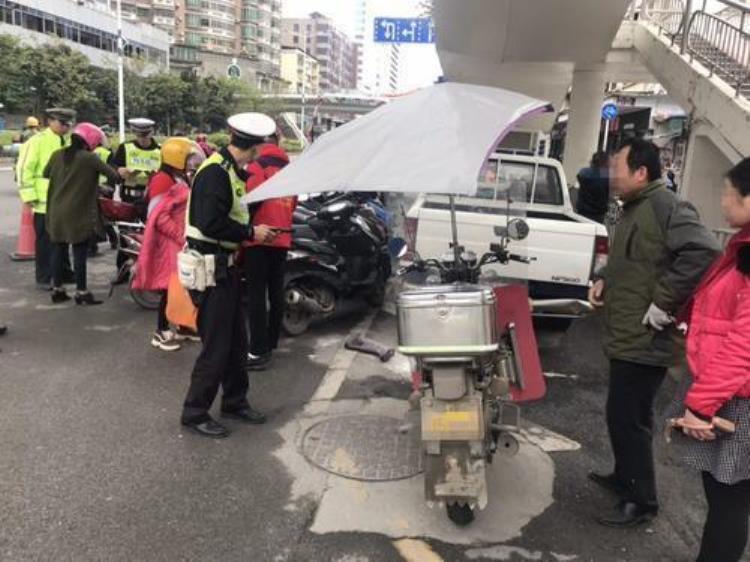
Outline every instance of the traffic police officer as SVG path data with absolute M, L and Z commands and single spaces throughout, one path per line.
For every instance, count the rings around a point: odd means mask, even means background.
M 36 237 L 35 256 L 36 281 L 38 289 L 49 290 L 52 278 L 52 264 L 51 257 L 52 247 L 45 225 L 48 186 L 49 180 L 44 177 L 44 171 L 53 153 L 69 143 L 69 131 L 77 113 L 71 109 L 55 107 L 46 110 L 48 128 L 30 138 L 21 148 L 16 170 L 19 193 L 22 202 L 31 206 L 34 214 L 34 228 Z M 72 271 L 67 257 L 65 279 L 72 279 Z
M 127 203 L 143 203 L 145 196 L 145 190 L 150 176 L 157 172 L 161 165 L 160 147 L 153 137 L 155 122 L 146 118 L 134 118 L 127 121 L 135 135 L 135 139 L 122 143 L 112 157 L 111 166 L 118 168 L 125 167 L 132 173 L 125 181 L 121 194 L 121 200 Z
M 197 324 L 203 347 L 193 369 L 190 386 L 184 404 L 181 421 L 183 425 L 199 435 L 215 438 L 228 437 L 229 430 L 212 419 L 208 412 L 218 392 L 219 386 L 223 386 L 222 416 L 253 424 L 265 423 L 265 416 L 251 408 L 247 400 L 248 376 L 246 371 L 247 345 L 246 321 L 242 306 L 239 272 L 233 257 L 243 241 L 271 242 L 277 234 L 266 225 L 252 226 L 247 205 L 242 202 L 247 177 L 244 167 L 255 157 L 256 149 L 277 127 L 269 116 L 257 113 L 242 113 L 228 118 L 231 137 L 229 146 L 215 153 L 203 162 L 193 181 L 186 218 L 186 234 L 188 246 L 204 256 L 215 256 L 215 285 L 201 292 L 191 291 L 191 297 L 198 308 Z

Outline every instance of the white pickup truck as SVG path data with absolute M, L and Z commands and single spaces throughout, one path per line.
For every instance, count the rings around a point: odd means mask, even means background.
M 536 258 L 529 264 L 488 265 L 502 277 L 528 281 L 531 299 L 586 299 L 588 285 L 594 271 L 606 263 L 608 252 L 607 228 L 575 213 L 571 203 L 562 166 L 557 160 L 535 156 L 496 153 L 490 157 L 481 174 L 477 194 L 472 197 L 457 197 L 455 201 L 457 216 L 458 238 L 462 246 L 481 255 L 488 251 L 491 243 L 499 241 L 493 227 L 504 226 L 509 218 L 523 217 L 531 228 L 526 241 L 512 243 L 511 252 Z M 407 240 L 421 257 L 439 257 L 448 250 L 451 239 L 450 204 L 448 196 L 426 194 L 419 197 L 406 215 L 405 228 Z

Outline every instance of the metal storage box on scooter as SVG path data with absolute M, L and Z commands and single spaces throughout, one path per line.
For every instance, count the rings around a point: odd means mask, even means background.
M 492 352 L 498 348 L 496 329 L 496 301 L 493 290 L 475 285 L 456 284 L 425 287 L 400 293 L 397 303 L 398 315 L 399 351 L 406 355 L 479 355 Z

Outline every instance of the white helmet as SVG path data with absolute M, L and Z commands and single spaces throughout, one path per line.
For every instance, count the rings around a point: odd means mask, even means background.
M 233 115 L 228 118 L 227 123 L 232 133 L 239 138 L 253 141 L 257 141 L 258 144 L 264 142 L 267 137 L 273 134 L 276 130 L 276 124 L 273 119 L 266 115 L 261 113 L 249 112 L 251 113 L 242 113 Z

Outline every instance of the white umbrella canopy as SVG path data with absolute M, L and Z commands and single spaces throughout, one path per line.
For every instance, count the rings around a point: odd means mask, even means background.
M 326 134 L 317 140 L 295 160 L 245 197 L 248 203 L 267 199 L 327 191 L 375 191 L 471 195 L 476 192 L 479 173 L 488 156 L 507 133 L 520 121 L 529 116 L 551 110 L 549 103 L 507 90 L 477 85 L 457 83 L 441 83 L 397 99 L 364 116 Z

